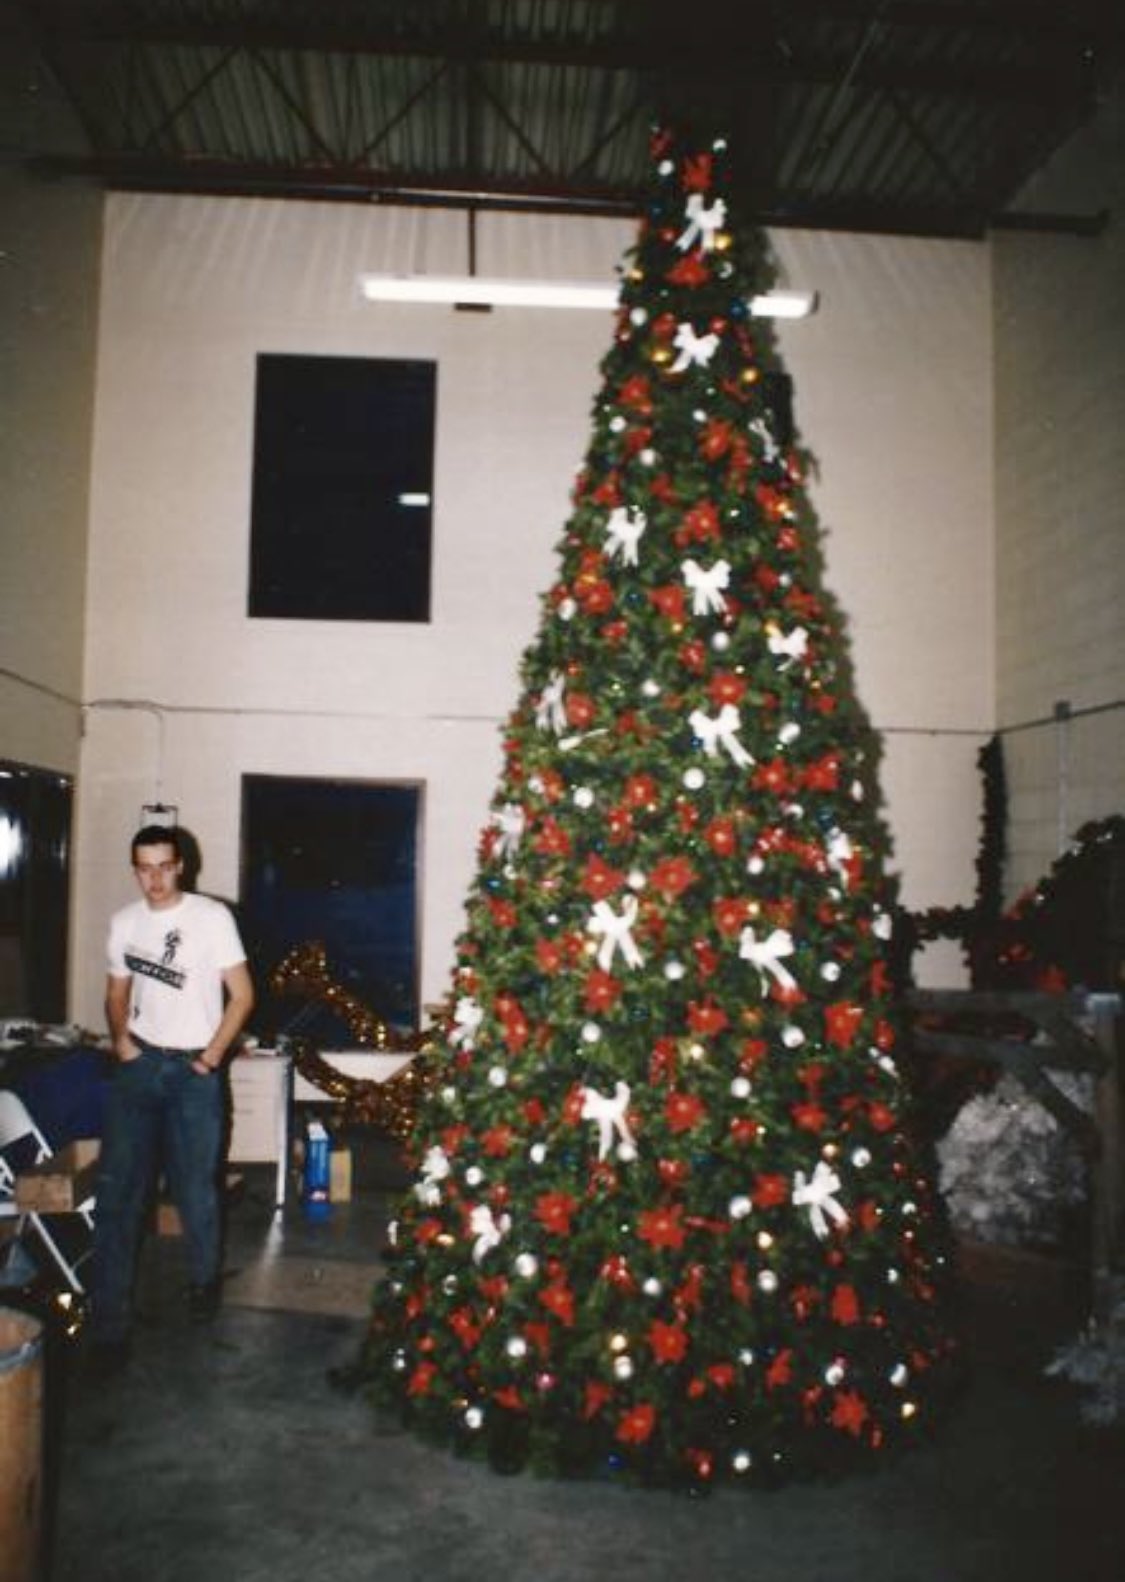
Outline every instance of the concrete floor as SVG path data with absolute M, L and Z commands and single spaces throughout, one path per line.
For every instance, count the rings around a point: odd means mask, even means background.
M 82 1378 L 71 1351 L 61 1347 L 50 1359 L 54 1488 L 49 1582 L 536 1582 L 574 1582 L 606 1572 L 617 1582 L 705 1582 L 730 1575 L 751 1582 L 1122 1582 L 1125 1577 L 1125 1434 L 1083 1428 L 1072 1388 L 1044 1380 L 1041 1365 L 1074 1325 L 1066 1297 L 979 1278 L 965 1293 L 974 1369 L 970 1387 L 939 1441 L 873 1476 L 833 1486 L 799 1486 L 774 1493 L 723 1491 L 707 1498 L 501 1476 L 421 1444 L 327 1381 L 327 1372 L 352 1360 L 363 1319 L 332 1312 L 287 1312 L 227 1305 L 213 1328 L 191 1328 L 179 1310 L 177 1243 L 149 1241 L 141 1293 L 146 1317 L 129 1371 L 97 1388 Z M 380 1245 L 395 1165 L 380 1151 L 360 1162 L 356 1200 L 322 1225 L 309 1225 L 295 1208 L 276 1223 L 268 1207 L 268 1181 L 252 1176 L 231 1215 L 227 1267 L 243 1269 L 270 1241 L 280 1258 L 371 1266 Z

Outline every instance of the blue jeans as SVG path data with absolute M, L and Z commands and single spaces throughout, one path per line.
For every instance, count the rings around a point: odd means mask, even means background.
M 110 1084 L 106 1105 L 96 1202 L 92 1292 L 94 1338 L 104 1342 L 125 1339 L 130 1328 L 133 1287 L 140 1235 L 158 1164 L 162 1164 L 184 1227 L 192 1283 L 203 1286 L 219 1278 L 221 1237 L 218 1181 L 223 1129 L 223 1098 L 221 1077 L 197 1075 L 187 1057 L 146 1048 L 134 1059 L 117 1066 Z

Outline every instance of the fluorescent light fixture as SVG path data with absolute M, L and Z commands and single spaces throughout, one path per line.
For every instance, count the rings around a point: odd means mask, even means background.
M 397 498 L 397 502 L 400 506 L 410 508 L 421 508 L 428 507 L 431 503 L 431 497 L 429 493 L 423 492 L 401 492 Z
M 429 276 L 393 277 L 366 274 L 359 277 L 363 296 L 372 301 L 440 303 L 473 306 L 558 307 L 607 310 L 616 305 L 617 289 L 609 286 L 548 282 Z
M 619 287 L 601 284 L 487 279 L 478 277 L 394 276 L 365 273 L 358 278 L 361 292 L 367 301 L 443 304 L 472 307 L 508 306 L 610 310 L 618 305 Z M 749 306 L 752 316 L 799 318 L 816 311 L 817 293 L 785 291 L 753 296 Z
M 781 318 L 803 318 L 816 311 L 819 296 L 814 292 L 778 291 L 752 297 L 750 301 L 751 316 Z

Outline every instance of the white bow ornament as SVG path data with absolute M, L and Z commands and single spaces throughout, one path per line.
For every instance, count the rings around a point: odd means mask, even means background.
M 828 863 L 846 888 L 850 875 L 849 863 L 855 854 L 855 847 L 849 836 L 841 829 L 835 828 L 829 833 L 826 845 L 826 855 Z
M 817 1164 L 811 1180 L 807 1180 L 802 1171 L 796 1171 L 793 1180 L 792 1201 L 795 1207 L 808 1208 L 812 1229 L 821 1240 L 829 1234 L 828 1218 L 840 1226 L 848 1224 L 848 1215 L 833 1195 L 841 1189 L 842 1182 L 831 1168 L 822 1159 Z
M 415 1185 L 414 1190 L 416 1197 L 426 1206 L 435 1206 L 440 1200 L 440 1189 L 438 1183 L 450 1174 L 451 1166 L 448 1158 L 441 1146 L 434 1146 L 429 1149 L 424 1157 L 422 1165 L 422 1180 Z
M 636 944 L 632 932 L 638 914 L 638 902 L 636 896 L 625 897 L 621 914 L 615 913 L 607 901 L 601 900 L 595 903 L 586 931 L 602 937 L 597 954 L 598 965 L 604 972 L 609 970 L 616 952 L 620 950 L 627 967 L 634 968 L 643 965 L 643 956 Z
M 473 1261 L 479 1265 L 487 1253 L 497 1246 L 510 1229 L 511 1217 L 504 1213 L 497 1222 L 488 1205 L 478 1205 L 471 1210 L 469 1221 L 470 1232 L 475 1238 L 472 1254 Z
M 474 1037 L 484 1018 L 484 1009 L 471 996 L 462 996 L 457 1001 L 454 1013 L 454 1025 L 448 1036 L 450 1044 L 470 1050 L 474 1047 Z
M 515 856 L 525 829 L 526 819 L 523 808 L 518 804 L 508 802 L 492 814 L 491 823 L 499 830 L 500 834 L 495 848 L 498 855 L 505 859 Z
M 623 565 L 638 565 L 638 543 L 647 526 L 647 519 L 643 513 L 630 507 L 616 507 L 606 521 L 606 550 L 610 556 L 620 554 Z
M 709 717 L 700 710 L 695 710 L 688 719 L 695 736 L 700 740 L 707 757 L 718 756 L 720 746 L 724 748 L 734 763 L 740 767 L 751 766 L 755 760 L 737 737 L 741 722 L 740 713 L 732 704 L 725 704 L 716 718 Z
M 779 669 L 785 669 L 795 661 L 805 657 L 808 650 L 808 634 L 805 628 L 797 627 L 788 633 L 784 633 L 771 622 L 767 627 L 767 644 L 770 652 L 782 660 Z
M 764 940 L 758 941 L 753 928 L 749 926 L 743 929 L 740 939 L 740 957 L 750 962 L 758 971 L 763 992 L 766 987 L 766 976 L 771 974 L 781 987 L 790 990 L 797 988 L 796 980 L 780 959 L 794 954 L 794 945 L 792 937 L 786 930 L 776 929 Z
M 749 422 L 748 429 L 756 435 L 762 443 L 764 459 L 768 462 L 774 462 L 781 453 L 772 433 L 767 424 L 760 416 Z
M 723 199 L 718 199 L 710 206 L 706 205 L 703 195 L 694 191 L 688 196 L 685 211 L 688 224 L 676 243 L 680 250 L 686 252 L 698 242 L 704 252 L 714 250 L 716 234 L 723 228 L 726 217 L 726 207 Z
M 603 1095 L 589 1086 L 582 1089 L 582 1118 L 596 1122 L 598 1129 L 598 1159 L 604 1160 L 612 1148 L 615 1135 L 620 1137 L 621 1145 L 619 1152 L 621 1157 L 630 1159 L 636 1156 L 635 1142 L 629 1128 L 626 1116 L 631 1093 L 629 1085 L 623 1081 L 617 1081 L 612 1096 Z
M 540 696 L 536 711 L 536 724 L 541 729 L 552 729 L 556 735 L 563 730 L 567 722 L 564 703 L 565 685 L 565 676 L 560 672 L 554 672 Z
M 690 323 L 681 322 L 678 326 L 672 343 L 679 353 L 677 359 L 671 366 L 670 372 L 681 372 L 693 365 L 704 367 L 708 365 L 719 346 L 719 336 L 711 331 L 699 337 Z
M 692 611 L 694 615 L 721 614 L 727 609 L 727 602 L 722 591 L 728 587 L 730 578 L 730 564 L 722 558 L 708 568 L 703 568 L 693 558 L 682 562 L 681 568 L 686 586 L 692 593 Z

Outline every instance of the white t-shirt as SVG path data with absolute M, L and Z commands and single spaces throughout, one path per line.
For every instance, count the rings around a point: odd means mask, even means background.
M 171 909 L 153 909 L 142 899 L 118 911 L 111 919 L 108 940 L 108 969 L 111 976 L 132 978 L 129 1032 L 150 1043 L 173 1048 L 198 1049 L 205 1047 L 222 1019 L 224 1001 L 221 972 L 247 959 L 233 917 L 224 903 L 189 892 Z

